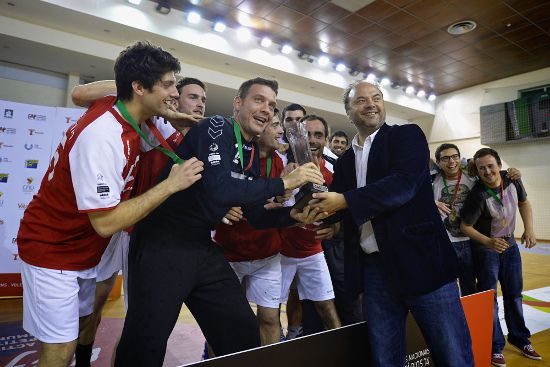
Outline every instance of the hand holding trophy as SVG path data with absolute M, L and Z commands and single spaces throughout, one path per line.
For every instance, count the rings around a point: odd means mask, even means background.
M 286 134 L 296 162 L 301 167 L 311 166 L 313 161 L 313 157 L 310 149 L 306 124 L 302 122 L 289 121 L 285 122 Z M 312 198 L 313 193 L 324 192 L 328 191 L 327 187 L 317 180 L 313 181 L 309 179 L 300 189 L 299 191 L 295 196 L 296 203 L 293 207 L 294 209 L 301 210 L 307 205 Z

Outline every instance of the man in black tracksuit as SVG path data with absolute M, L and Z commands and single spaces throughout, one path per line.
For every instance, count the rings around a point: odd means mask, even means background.
M 272 119 L 276 102 L 277 82 L 256 77 L 242 84 L 234 101 L 234 118 L 228 119 L 218 116 L 204 119 L 191 129 L 175 153 L 185 160 L 194 156 L 205 163 L 202 178 L 188 189 L 172 196 L 135 227 L 129 253 L 129 307 L 115 362 L 115 366 L 162 366 L 168 338 L 176 322 L 183 302 L 187 305 L 217 356 L 261 346 L 257 321 L 248 303 L 235 274 L 223 256 L 222 249 L 211 241 L 210 232 L 222 219 L 231 207 L 241 206 L 246 218 L 256 227 L 280 227 L 295 224 L 296 220 L 307 222 L 319 220 L 325 213 L 309 212 L 307 207 L 302 214 L 287 208 L 267 211 L 263 208 L 266 200 L 309 182 L 323 183 L 322 175 L 313 164 L 301 166 L 286 177 L 270 179 L 260 178 L 258 146 L 253 141 Z M 167 167 L 160 179 L 169 173 L 171 167 Z

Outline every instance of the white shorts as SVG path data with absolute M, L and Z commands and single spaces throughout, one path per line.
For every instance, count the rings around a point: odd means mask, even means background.
M 97 268 L 97 281 L 100 282 L 109 279 L 113 274 L 117 273 L 121 270 L 123 270 L 123 274 L 127 273 L 127 264 L 130 236 L 128 232 L 123 231 L 119 231 L 112 236 L 110 241 L 102 256 Z
M 279 298 L 281 293 L 281 255 L 277 254 L 267 258 L 258 260 L 237 262 L 229 262 L 236 274 L 239 280 L 244 287 L 248 301 L 263 307 L 278 308 L 280 302 Z
M 290 287 L 295 275 L 297 279 L 297 287 L 300 300 L 305 299 L 315 301 L 323 301 L 335 298 L 329 271 L 323 252 L 304 258 L 292 258 L 281 255 L 282 283 L 281 303 L 287 300 Z
M 21 261 L 21 271 L 23 286 L 23 328 L 42 342 L 49 343 L 64 343 L 72 341 L 78 338 L 79 328 L 79 317 L 90 315 L 93 311 L 95 292 L 96 273 L 95 268 L 78 271 L 72 271 L 49 269 L 34 266 Z

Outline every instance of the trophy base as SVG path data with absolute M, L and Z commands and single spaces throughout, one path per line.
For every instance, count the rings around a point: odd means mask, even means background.
M 308 205 L 309 201 L 313 199 L 312 195 L 315 193 L 324 192 L 328 192 L 327 186 L 312 183 L 308 183 L 301 187 L 299 191 L 295 196 L 296 203 L 293 205 L 293 209 L 297 209 L 298 211 L 302 211 L 304 207 Z

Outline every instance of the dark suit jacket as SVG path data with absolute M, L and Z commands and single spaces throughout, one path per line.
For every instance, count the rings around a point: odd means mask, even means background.
M 429 151 L 425 136 L 417 125 L 390 126 L 385 124 L 379 129 L 371 147 L 367 168 L 366 186 L 357 189 L 354 151 L 351 147 L 337 160 L 331 190 L 344 194 L 348 207 L 343 213 L 345 244 L 345 264 L 346 284 L 351 295 L 362 292 L 362 250 L 359 245 L 360 232 L 358 226 L 371 219 L 388 286 L 400 295 L 417 295 L 430 292 L 456 278 L 458 274 L 458 260 L 443 225 L 434 202 L 428 167 Z

